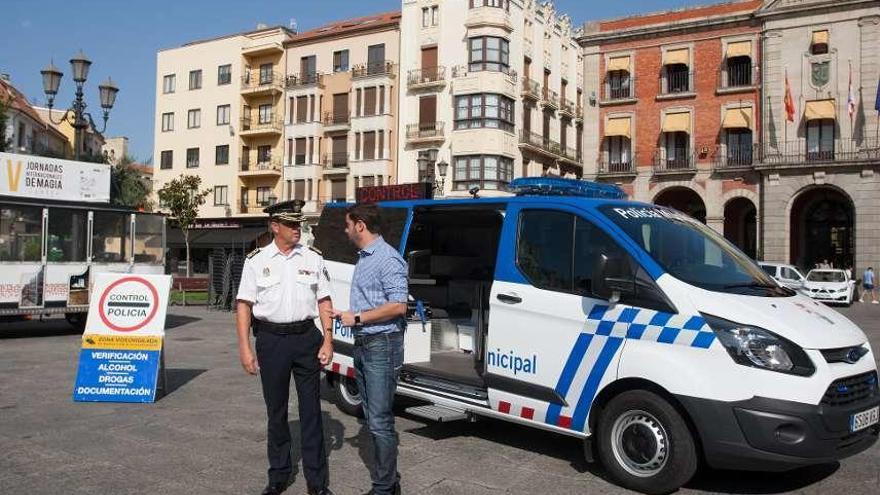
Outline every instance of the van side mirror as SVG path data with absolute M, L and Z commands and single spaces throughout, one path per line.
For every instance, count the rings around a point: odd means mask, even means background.
M 622 296 L 632 296 L 636 294 L 636 286 L 634 270 L 628 258 L 616 256 L 608 256 L 603 254 L 598 258 L 596 269 L 594 270 L 593 293 L 598 298 L 607 300 L 616 304 Z

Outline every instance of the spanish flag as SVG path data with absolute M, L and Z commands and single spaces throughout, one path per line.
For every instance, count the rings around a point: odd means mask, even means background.
M 790 122 L 794 122 L 795 109 L 788 78 L 786 70 L 785 79 L 785 87 L 784 104 L 786 115 L 786 120 Z

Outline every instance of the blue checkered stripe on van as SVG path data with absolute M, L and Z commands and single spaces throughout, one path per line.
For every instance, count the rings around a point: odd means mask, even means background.
M 707 349 L 715 342 L 716 336 L 701 316 L 688 316 L 617 305 L 613 308 L 606 305 L 595 305 L 589 313 L 586 331 L 595 335 L 656 342 L 661 344 L 680 345 L 696 348 Z

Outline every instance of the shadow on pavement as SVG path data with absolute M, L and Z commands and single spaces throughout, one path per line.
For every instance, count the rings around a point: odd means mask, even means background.
M 55 336 L 74 335 L 80 335 L 83 331 L 72 326 L 63 318 L 47 318 L 42 320 L 36 319 L 27 321 L 5 322 L 0 322 L 0 339 L 6 339 Z
M 180 327 L 194 322 L 201 321 L 201 318 L 195 317 L 169 313 L 166 317 L 166 321 L 165 328 L 170 329 Z
M 166 372 L 168 390 L 163 393 L 162 398 L 166 397 L 203 373 L 207 371 L 206 369 L 167 369 Z
M 332 462 L 332 451 L 340 450 L 343 446 L 344 441 L 345 427 L 340 421 L 335 419 L 326 411 L 322 411 L 322 421 L 324 436 L 325 450 L 328 457 L 328 463 Z M 291 438 L 291 460 L 293 467 L 289 483 L 293 484 L 300 472 L 299 464 L 301 460 L 301 441 L 300 422 L 298 418 L 288 422 L 289 426 Z M 291 411 L 292 415 L 297 413 Z
M 801 468 L 794 470 L 780 473 L 758 472 L 724 471 L 704 468 L 685 487 L 703 491 L 737 494 L 766 494 L 798 491 L 808 486 L 818 482 L 834 474 L 839 469 L 840 464 L 838 462 Z

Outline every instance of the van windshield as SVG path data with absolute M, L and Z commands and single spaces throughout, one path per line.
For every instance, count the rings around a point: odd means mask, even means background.
M 601 212 L 621 229 L 671 275 L 689 284 L 711 291 L 772 297 L 783 297 L 795 295 L 793 291 L 781 287 L 758 265 L 716 232 L 694 219 L 678 211 L 664 207 L 642 206 L 623 207 L 608 205 L 599 208 Z

